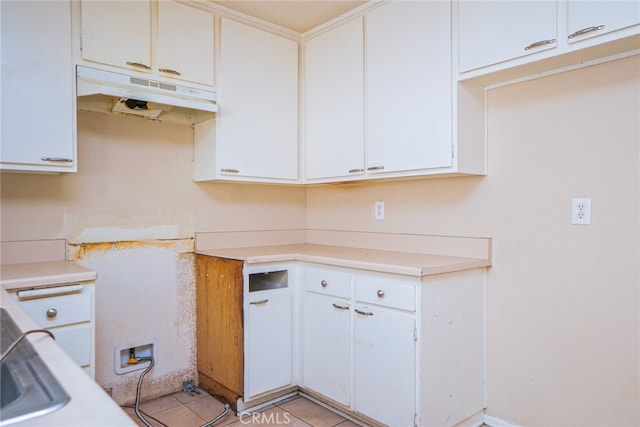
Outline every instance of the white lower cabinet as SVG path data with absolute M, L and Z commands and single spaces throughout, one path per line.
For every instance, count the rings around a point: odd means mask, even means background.
M 263 393 L 292 384 L 292 367 L 291 310 L 292 306 L 291 295 L 288 289 L 279 289 L 250 293 L 248 300 L 246 336 L 247 341 L 246 364 L 246 398 L 250 399 Z
M 54 334 L 56 342 L 92 379 L 95 375 L 95 347 L 94 282 L 80 282 L 82 283 L 60 284 L 46 287 L 18 289 L 10 290 L 10 295 L 29 315 L 40 327 L 49 330 Z
M 302 349 L 304 385 L 309 388 L 338 403 L 347 407 L 351 406 L 352 348 L 352 330 L 351 275 L 347 270 L 328 267 L 305 265 L 301 270 L 304 291 L 303 304 L 303 334 Z
M 304 380 L 305 386 L 345 406 L 351 406 L 351 303 L 347 300 L 310 292 L 306 292 L 304 298 Z
M 289 272 L 294 270 L 286 265 L 269 265 L 257 271 L 246 267 L 245 276 L 245 296 L 244 300 L 245 326 L 245 393 L 244 400 L 248 401 L 258 396 L 293 384 L 292 353 L 293 349 L 292 332 L 292 294 L 289 287 Z
M 355 411 L 388 425 L 407 426 L 414 425 L 416 376 L 415 359 L 415 343 L 414 339 L 415 323 L 414 313 L 397 311 L 379 306 L 356 304 L 355 308 L 354 331 L 354 407 Z
M 302 313 L 302 387 L 309 392 L 367 420 L 393 426 L 452 425 L 484 410 L 484 268 L 420 277 L 374 272 L 306 263 L 300 266 L 304 294 Z

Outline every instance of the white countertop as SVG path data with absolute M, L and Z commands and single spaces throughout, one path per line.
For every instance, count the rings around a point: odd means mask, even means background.
M 50 262 L 15 264 L 4 264 L 0 266 L 0 283 L 3 289 L 12 289 L 30 287 L 34 287 L 76 282 L 91 281 L 95 280 L 97 275 L 95 272 L 73 263 L 65 261 L 50 261 Z
M 211 249 L 200 249 L 195 252 L 199 254 L 231 259 L 241 260 L 249 264 L 272 262 L 303 261 L 381 272 L 414 276 L 418 277 L 490 266 L 492 261 L 485 259 L 427 254 L 408 252 L 390 251 L 311 244 L 301 244 L 297 245 L 285 245 L 233 248 Z
M 135 422 L 104 392 L 102 388 L 77 365 L 52 339 L 43 334 L 32 334 L 27 337 L 47 366 L 58 380 L 71 399 L 64 407 L 52 413 L 11 425 L 40 427 L 65 426 L 103 426 L 107 427 L 126 426 L 136 426 Z M 6 264 L 0 266 L 0 306 L 6 309 L 21 330 L 39 329 L 39 325 L 8 295 L 7 290 L 22 287 L 45 286 L 54 284 L 95 280 L 97 273 L 74 264 L 63 261 L 26 264 Z

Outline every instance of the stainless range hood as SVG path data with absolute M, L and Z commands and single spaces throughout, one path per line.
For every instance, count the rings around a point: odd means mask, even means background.
M 139 116 L 154 120 L 175 122 L 185 124 L 194 124 L 214 118 L 217 111 L 216 93 L 204 90 L 152 80 L 140 77 L 82 66 L 77 66 L 76 72 L 77 94 L 77 105 L 80 110 L 96 111 Z

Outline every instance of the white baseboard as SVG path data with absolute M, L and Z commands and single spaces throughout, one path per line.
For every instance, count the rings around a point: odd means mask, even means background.
M 492 416 L 485 413 L 483 418 L 484 424 L 485 424 L 491 427 L 518 427 L 518 425 L 514 423 L 495 417 Z
M 481 411 L 471 416 L 456 424 L 455 425 L 454 427 L 479 427 L 483 425 L 484 423 L 484 415 L 485 417 L 484 411 Z

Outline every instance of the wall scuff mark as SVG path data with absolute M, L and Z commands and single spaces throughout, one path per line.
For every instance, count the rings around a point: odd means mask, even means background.
M 112 388 L 112 397 L 120 404 L 131 403 L 135 397 L 135 386 L 140 375 L 139 371 L 122 373 L 115 370 L 115 349 L 140 346 L 152 341 L 157 343 L 154 352 L 155 365 L 145 380 L 143 399 L 148 399 L 180 391 L 183 380 L 197 380 L 196 358 L 194 248 L 194 238 L 170 240 L 140 240 L 105 242 L 67 243 L 67 259 L 97 272 L 95 309 L 96 327 L 96 381 L 104 388 Z
M 177 253 L 194 253 L 194 238 L 187 239 L 165 240 L 140 240 L 124 241 L 100 242 L 78 243 L 80 244 L 70 243 L 67 244 L 67 260 L 72 261 L 80 261 L 89 256 L 104 254 L 111 251 L 125 250 L 154 247 L 158 248 L 169 249 Z

